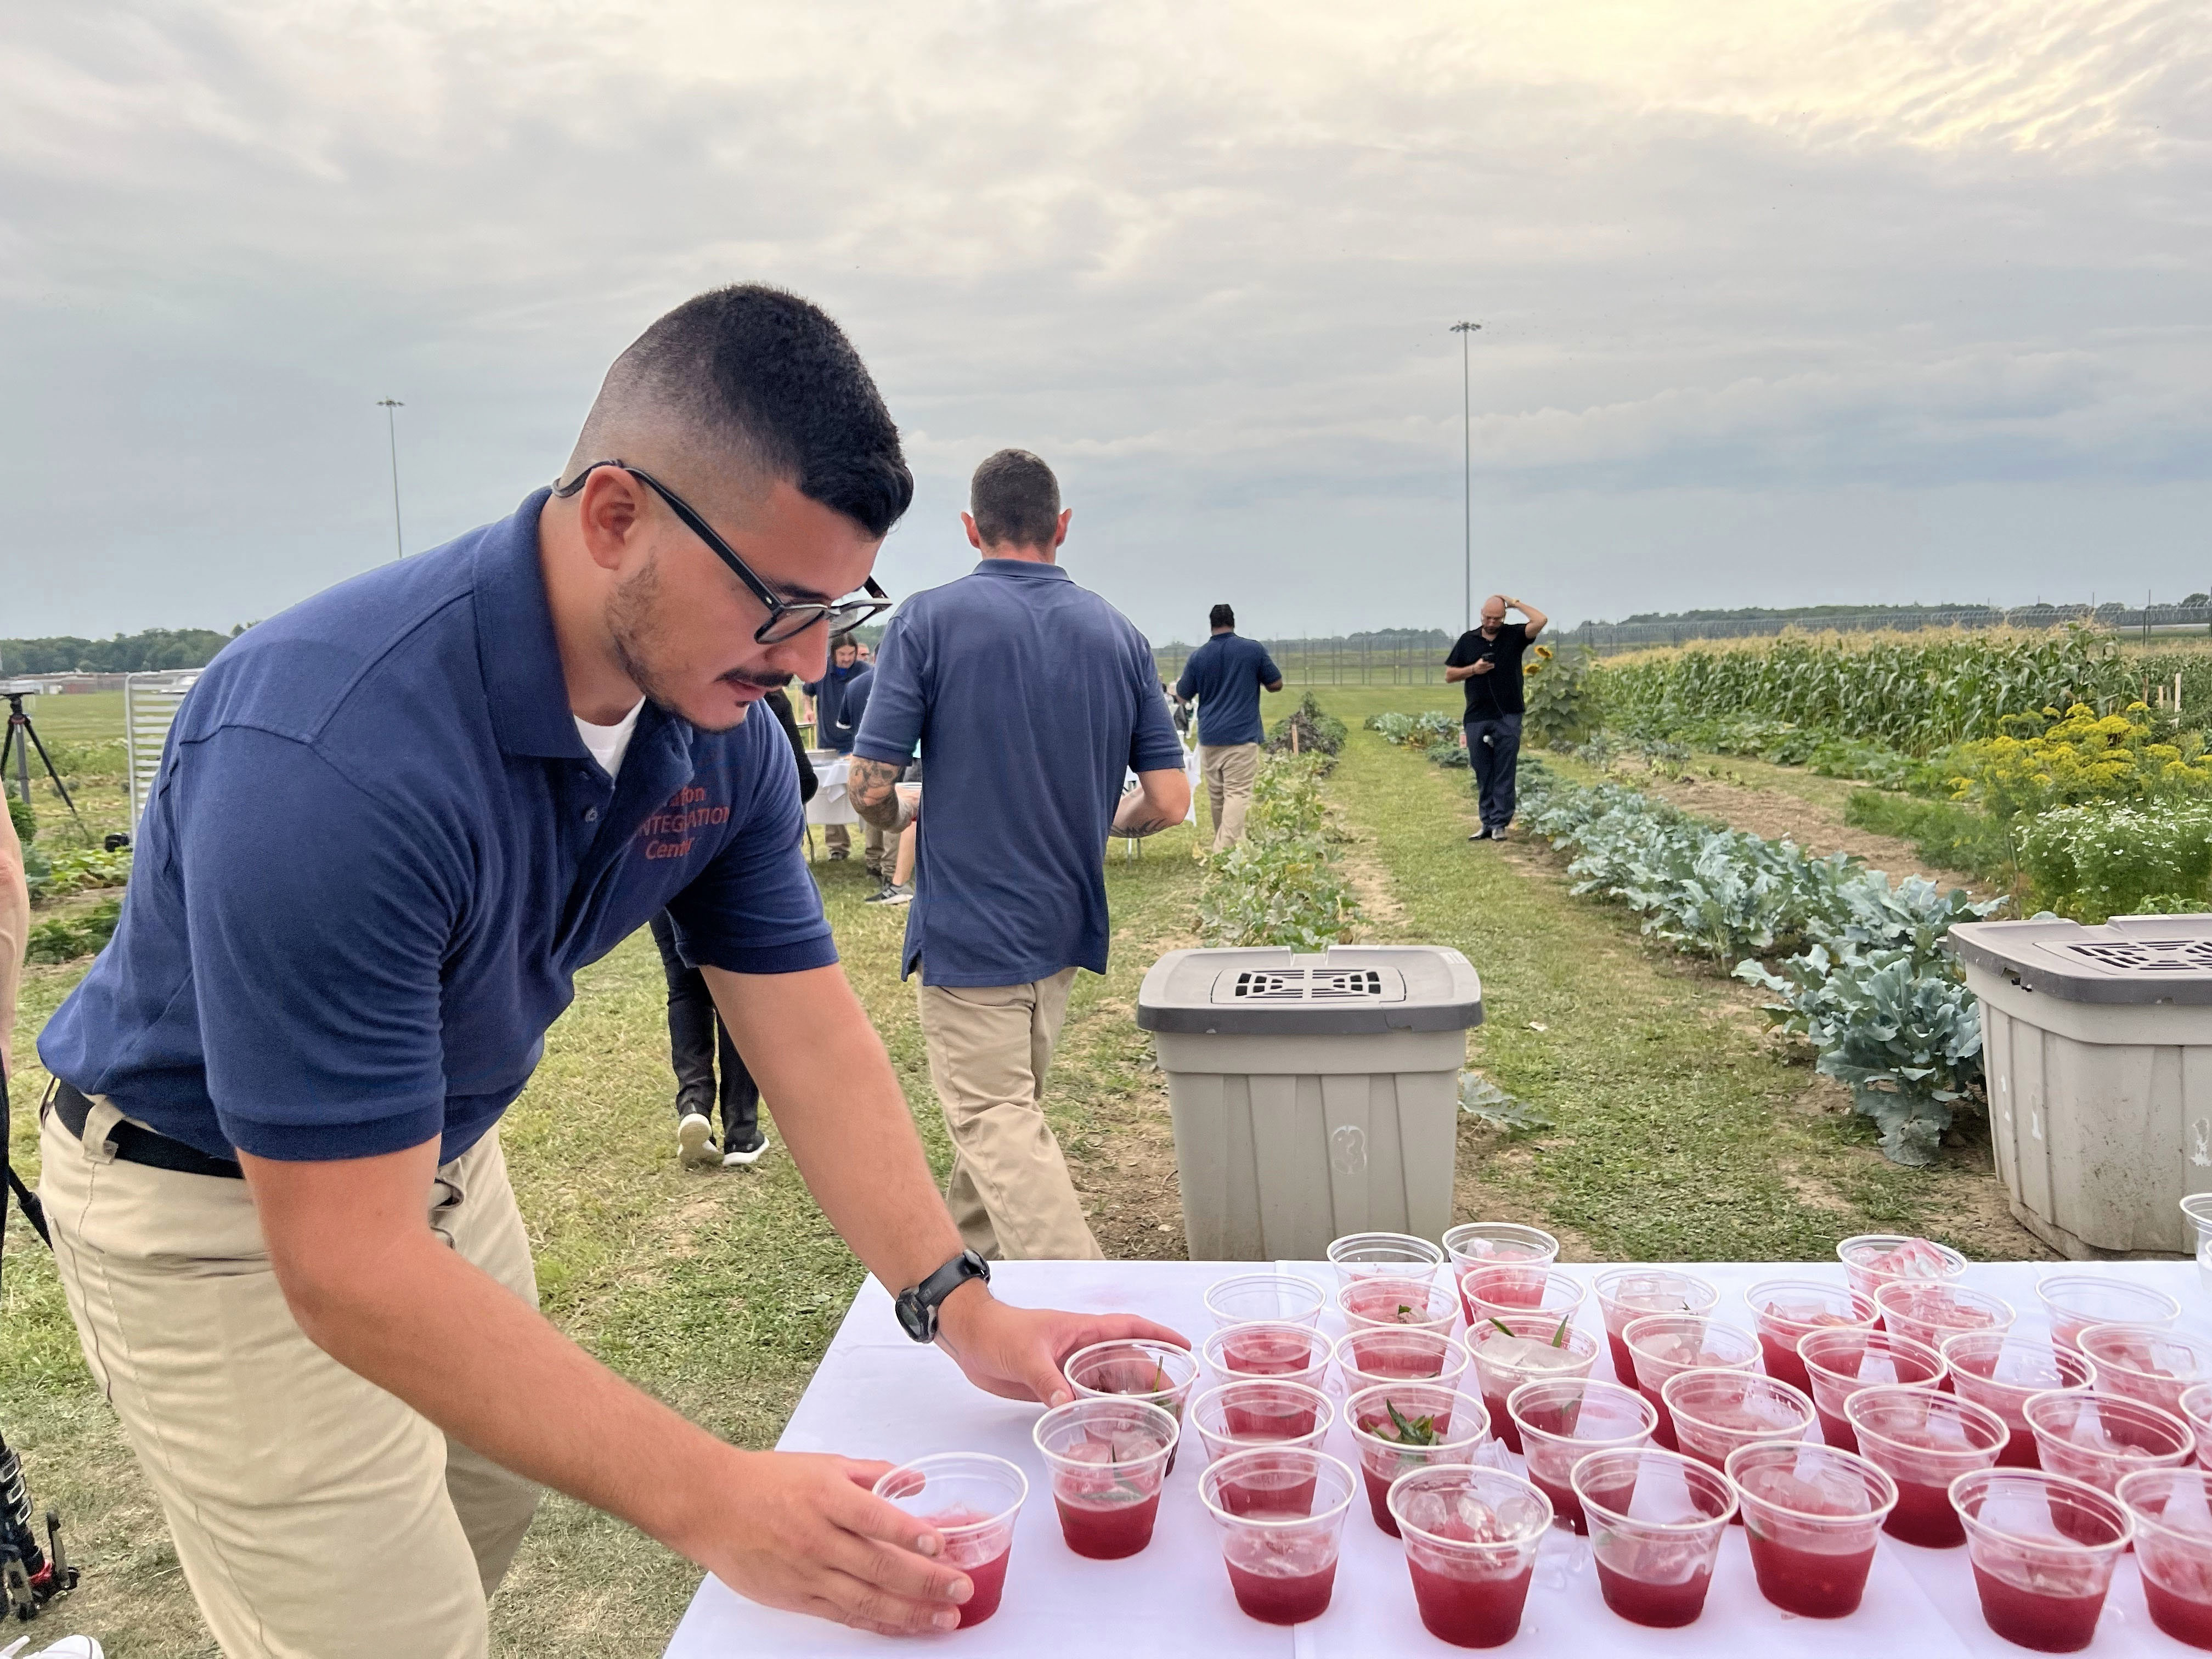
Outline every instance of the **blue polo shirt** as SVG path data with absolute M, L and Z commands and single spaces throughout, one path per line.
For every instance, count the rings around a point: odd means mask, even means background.
M 441 1137 L 445 1160 L 473 1146 L 523 1088 L 541 1054 L 544 1031 L 573 1000 L 573 976 L 666 907 L 687 959 L 745 974 L 794 971 L 832 963 L 836 953 L 799 845 L 802 821 L 791 747 L 764 709 L 726 732 L 708 734 L 647 703 L 614 781 L 586 753 L 571 714 L 538 559 L 538 490 L 508 519 L 333 588 L 250 630 L 219 653 L 179 710 L 142 823 L 132 875 L 113 940 L 43 1031 L 39 1052 L 49 1071 L 159 1131 L 213 1154 L 313 1161 L 383 1154 Z
M 1075 584 L 1058 565 L 986 558 L 969 576 L 908 599 L 895 615 L 878 650 L 875 678 L 854 754 L 865 759 L 898 765 L 921 746 L 926 790 L 902 960 L 902 976 L 920 964 L 925 983 L 955 987 L 1024 984 L 1076 965 L 1104 973 L 1109 941 L 1103 853 L 1127 770 L 1182 769 L 1183 759 L 1145 637 L 1104 599 Z
M 1231 632 L 1214 635 L 1192 653 L 1176 686 L 1177 696 L 1199 702 L 1200 741 L 1207 747 L 1257 743 L 1265 738 L 1259 697 L 1263 687 L 1280 681 L 1282 675 L 1262 645 Z
M 842 755 L 850 755 L 865 709 L 873 672 L 870 665 L 857 662 L 848 671 L 831 666 L 821 680 L 805 685 L 807 695 L 815 700 L 817 721 L 816 737 L 817 746 L 829 747 Z

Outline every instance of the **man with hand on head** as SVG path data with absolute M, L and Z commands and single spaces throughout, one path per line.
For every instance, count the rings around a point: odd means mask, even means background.
M 546 1483 L 627 1520 L 754 1599 L 886 1633 L 952 1628 L 972 1582 L 941 1560 L 941 1534 L 867 1491 L 885 1464 L 731 1447 L 617 1377 L 538 1315 L 528 1242 L 499 1150 L 498 1120 L 527 1081 L 576 975 L 663 909 L 772 1106 L 785 1143 L 824 1212 L 898 1303 L 908 1335 L 939 1345 L 979 1388 L 1014 1399 L 1064 1398 L 1063 1358 L 1094 1340 L 1166 1334 L 1146 1320 L 1015 1309 L 997 1300 L 936 1191 L 896 1076 L 842 971 L 802 851 L 795 767 L 784 734 L 753 708 L 770 689 L 823 673 L 826 636 L 884 608 L 870 568 L 912 493 L 896 428 L 850 342 L 820 310 L 778 289 L 740 286 L 699 295 L 653 324 L 611 368 L 556 488 L 533 492 L 510 518 L 322 593 L 239 638 L 207 669 L 179 712 L 142 825 L 139 856 L 114 940 L 45 1030 L 40 1049 L 58 1083 L 42 1124 L 43 1179 L 60 1274 L 89 1364 L 142 1457 L 201 1612 L 229 1659 L 483 1659 L 487 1607 Z
M 1480 828 L 1469 840 L 1504 840 L 1516 809 L 1516 777 L 1522 720 L 1525 710 L 1522 659 L 1528 647 L 1548 623 L 1546 614 L 1518 600 L 1492 594 L 1483 602 L 1479 626 L 1462 635 L 1447 658 L 1445 683 L 1463 683 L 1465 693 L 1464 732 L 1477 783 Z M 1508 609 L 1522 611 L 1525 623 L 1506 622 Z
M 1209 640 L 1189 657 L 1173 691 L 1178 703 L 1198 702 L 1199 754 L 1215 830 L 1212 849 L 1218 852 L 1241 840 L 1255 778 L 1264 727 L 1260 711 L 1260 691 L 1279 692 L 1283 678 L 1263 646 L 1236 634 L 1234 610 L 1224 602 L 1211 608 Z
M 981 558 L 971 574 L 904 602 L 884 634 L 848 792 L 857 812 L 888 832 L 902 830 L 914 811 L 895 787 L 917 744 L 930 783 L 902 955 L 902 975 L 919 972 L 918 999 L 930 1070 L 956 1151 L 946 1196 L 965 1241 L 985 1257 L 1095 1259 L 1100 1255 L 1041 1101 L 1076 969 L 1106 971 L 1109 930 L 1103 867 L 1107 836 L 1145 836 L 1186 821 L 1190 786 L 1147 641 L 1115 608 L 1073 581 L 1056 561 L 1071 522 L 1050 468 L 1035 454 L 1009 448 L 988 457 L 975 472 L 964 529 Z M 1121 786 L 1132 770 L 1139 786 L 1124 799 Z

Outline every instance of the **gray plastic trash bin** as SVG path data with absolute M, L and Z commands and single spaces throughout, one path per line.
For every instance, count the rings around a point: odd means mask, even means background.
M 2195 1243 L 2177 1206 L 2183 1195 L 2212 1188 L 2212 915 L 2121 917 L 2098 927 L 2059 920 L 1959 924 L 1947 936 L 1981 1006 L 1994 1152 L 2016 1219 L 2072 1259 L 2192 1254 Z
M 1333 1238 L 1359 1231 L 1395 1231 L 1437 1239 L 1449 1222 L 1455 1165 L 1458 1074 L 1465 1060 L 1466 1030 L 1482 1020 L 1480 981 L 1468 960 L 1455 950 L 1423 946 L 1332 946 L 1325 954 L 1294 955 L 1286 948 L 1184 950 L 1168 953 L 1148 971 L 1139 993 L 1138 1024 L 1152 1033 L 1169 1085 L 1188 1251 L 1195 1260 L 1321 1259 Z

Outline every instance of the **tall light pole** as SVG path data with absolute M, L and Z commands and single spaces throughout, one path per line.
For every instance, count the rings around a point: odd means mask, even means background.
M 403 402 L 388 398 L 378 401 L 378 406 L 385 408 L 387 415 L 387 433 L 390 453 L 394 509 L 396 559 L 404 559 L 404 539 L 402 532 L 399 479 L 397 465 L 396 440 L 396 418 L 392 411 L 404 405 Z
M 1462 342 L 1463 398 L 1464 630 L 1472 629 L 1471 479 L 1471 410 L 1469 346 L 1472 333 L 1480 331 L 1481 324 L 1463 320 L 1455 324 L 1450 331 L 1460 335 Z

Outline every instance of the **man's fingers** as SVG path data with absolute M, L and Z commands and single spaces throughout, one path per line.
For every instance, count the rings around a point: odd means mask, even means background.
M 844 1459 L 845 1473 L 848 1480 L 864 1491 L 872 1492 L 876 1482 L 896 1466 L 887 1462 L 870 1460 Z
M 828 1518 L 832 1524 L 861 1539 L 876 1540 L 921 1557 L 934 1557 L 942 1553 L 942 1538 L 928 1522 L 908 1514 L 886 1500 L 854 1487 L 846 1487 L 828 1507 Z
M 965 1601 L 972 1594 L 972 1581 L 958 1568 L 932 1562 L 907 1551 L 849 1534 L 840 1534 L 830 1547 L 825 1565 L 893 1597 L 922 1605 L 933 1610 Z
M 836 1609 L 835 1616 L 842 1622 L 884 1635 L 901 1635 L 957 1626 L 958 1610 L 949 1603 L 930 1606 L 895 1597 L 854 1576 L 833 1569 L 824 1572 L 822 1592 Z

